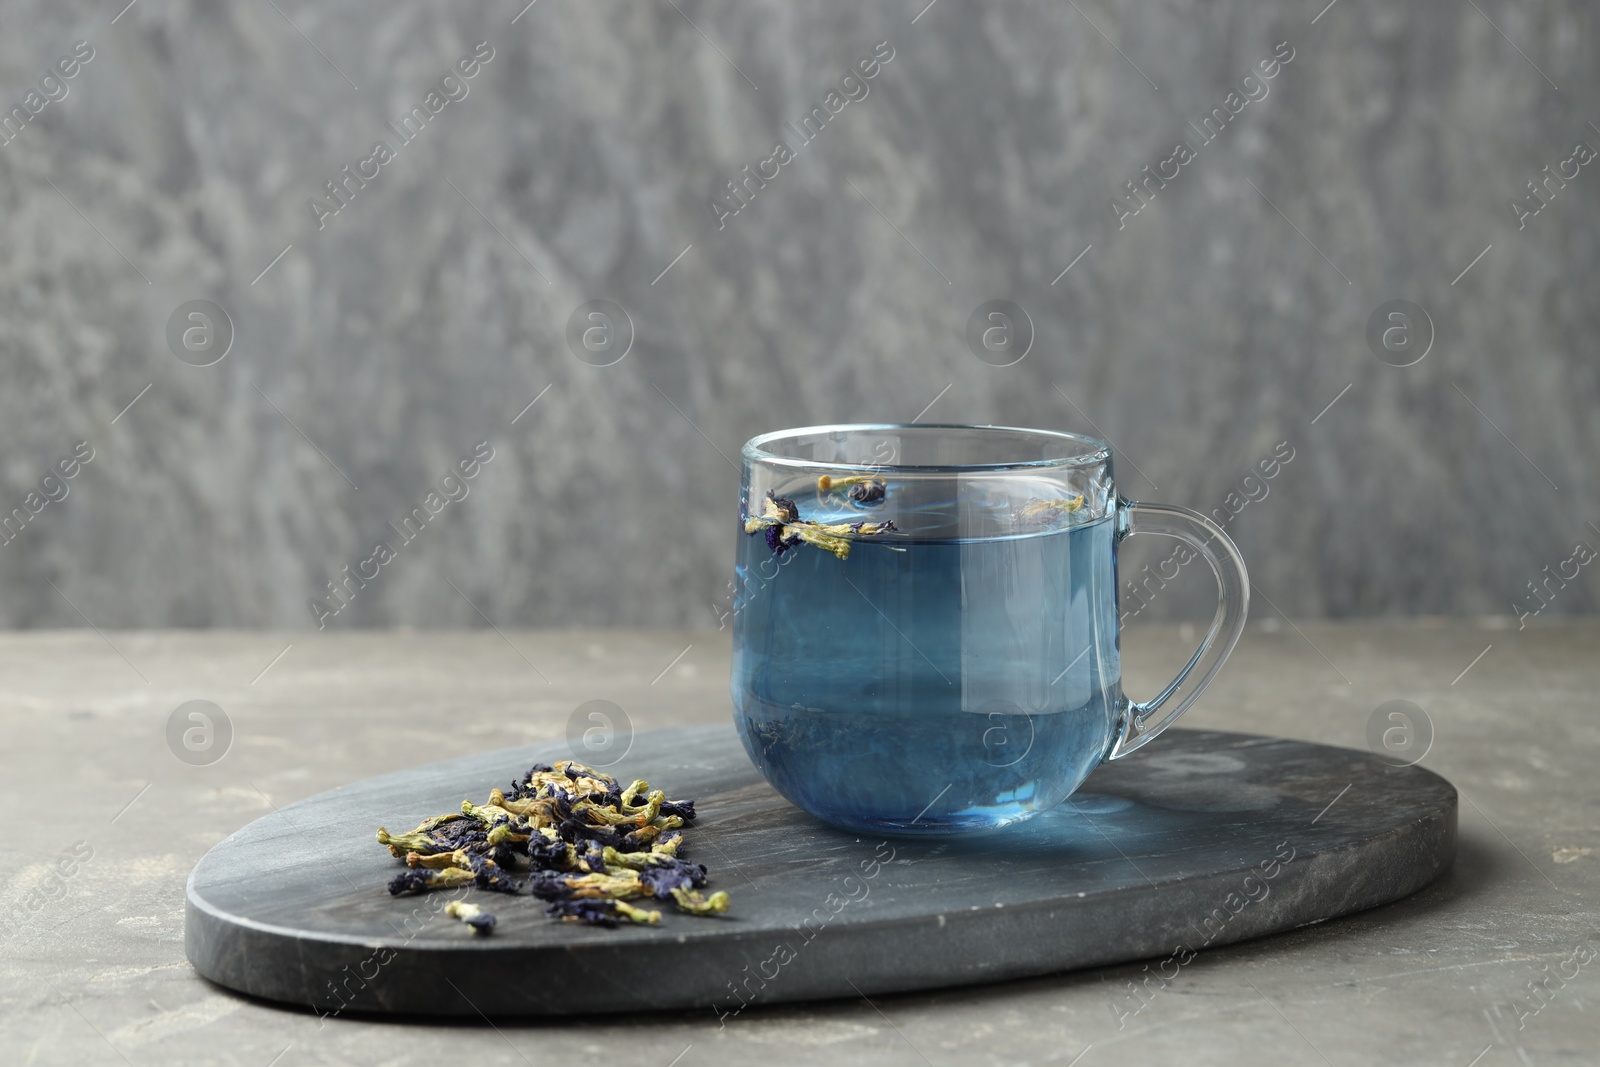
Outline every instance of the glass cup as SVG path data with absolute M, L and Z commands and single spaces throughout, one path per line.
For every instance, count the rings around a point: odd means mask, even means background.
M 993 426 L 885 424 L 808 427 L 765 434 L 744 445 L 731 687 L 735 721 L 745 749 L 773 787 L 795 805 L 836 826 L 873 833 L 947 833 L 998 827 L 1028 818 L 1067 799 L 1100 762 L 1118 759 L 1146 744 L 1181 715 L 1213 679 L 1243 630 L 1248 594 L 1246 569 L 1234 544 L 1212 520 L 1184 508 L 1130 501 L 1115 493 L 1111 450 L 1100 440 L 1074 434 Z M 1133 702 L 1122 693 L 1116 557 L 1118 543 L 1136 533 L 1180 540 L 1177 563 L 1203 559 L 1219 583 L 1219 606 L 1198 648 L 1175 679 L 1148 702 Z

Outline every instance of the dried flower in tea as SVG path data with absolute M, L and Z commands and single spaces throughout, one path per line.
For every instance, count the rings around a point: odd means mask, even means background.
M 776 496 L 769 490 L 762 515 L 749 517 L 744 524 L 745 533 L 752 534 L 764 531 L 769 548 L 777 555 L 802 542 L 824 549 L 842 560 L 848 557 L 852 538 L 858 536 L 872 536 L 896 530 L 893 521 L 874 523 L 861 521 L 849 523 L 824 524 L 800 518 L 797 507 L 791 499 Z
M 1085 504 L 1085 499 L 1081 494 L 1071 498 L 1062 498 L 1047 500 L 1033 499 L 1027 502 L 1018 513 L 1024 524 L 1043 526 L 1055 526 L 1061 524 L 1068 516 L 1081 510 Z
M 824 473 L 818 479 L 817 487 L 820 494 L 843 489 L 852 502 L 863 505 L 875 504 L 884 501 L 886 494 L 886 484 L 882 479 L 868 475 L 849 476 L 838 479 Z

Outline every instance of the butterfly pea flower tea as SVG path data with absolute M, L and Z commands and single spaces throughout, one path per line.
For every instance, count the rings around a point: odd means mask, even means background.
M 1131 501 L 1116 494 L 1110 448 L 1096 439 L 1051 431 L 942 425 L 815 426 L 757 436 L 743 449 L 737 588 L 761 590 L 734 605 L 732 692 L 735 722 L 746 751 L 774 788 L 797 806 L 847 830 L 912 834 L 990 829 L 1017 822 L 1062 802 L 1100 763 L 1136 750 L 1177 718 L 1215 675 L 1243 628 L 1248 585 L 1238 551 L 1214 522 L 1186 509 Z M 1149 703 L 1133 702 L 1122 692 L 1116 561 L 1118 543 L 1139 532 L 1178 538 L 1208 562 L 1219 583 L 1219 608 L 1204 640 L 1183 673 Z

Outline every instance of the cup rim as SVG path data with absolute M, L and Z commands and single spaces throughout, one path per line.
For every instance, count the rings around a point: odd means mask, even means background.
M 864 472 L 907 471 L 952 473 L 1055 469 L 1098 465 L 1109 461 L 1112 452 L 1108 443 L 1092 436 L 1070 432 L 991 424 L 933 423 L 840 423 L 806 426 L 770 431 L 752 438 L 744 444 L 740 453 L 745 461 L 790 468 Z M 1028 435 L 1072 442 L 1083 448 L 1082 453 L 1059 458 L 978 463 L 923 465 L 890 463 L 882 464 L 811 460 L 779 455 L 765 449 L 771 443 L 804 435 L 841 432 L 881 432 L 926 429 L 975 430 L 1007 435 Z

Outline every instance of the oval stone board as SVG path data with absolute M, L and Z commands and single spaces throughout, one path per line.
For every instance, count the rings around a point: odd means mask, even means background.
M 661 924 L 607 929 L 546 919 L 541 900 L 471 889 L 392 898 L 385 885 L 401 866 L 373 837 L 379 824 L 397 832 L 505 785 L 533 764 L 571 757 L 562 745 L 513 748 L 440 762 L 340 787 L 266 815 L 217 844 L 192 871 L 186 891 L 186 951 L 200 975 L 238 991 L 319 1011 L 448 1016 L 529 1016 L 670 1009 L 733 1013 L 750 1004 L 924 989 L 1006 979 L 1199 950 L 1293 928 L 1396 900 L 1428 884 L 1451 864 L 1455 848 L 1458 800 L 1451 784 L 1425 769 L 1395 767 L 1364 752 L 1259 736 L 1174 729 L 1141 752 L 1099 769 L 1068 802 L 1025 823 L 974 838 L 873 838 L 831 829 L 789 805 L 765 784 L 730 727 L 696 727 L 640 734 L 627 756 L 605 770 L 624 781 L 643 777 L 675 799 L 695 798 L 700 816 L 685 834 L 685 855 L 710 867 L 710 888 L 729 891 L 733 909 L 714 919 L 686 915 L 663 903 Z M 499 920 L 494 934 L 480 937 L 439 910 L 457 895 L 487 907 Z

